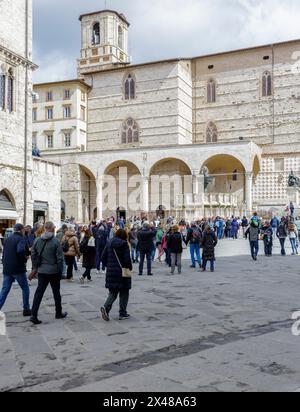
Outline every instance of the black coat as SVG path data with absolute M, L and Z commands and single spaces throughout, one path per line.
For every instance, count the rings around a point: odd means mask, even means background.
M 205 231 L 203 235 L 202 242 L 201 244 L 203 248 L 203 259 L 206 260 L 215 260 L 215 246 L 216 246 L 218 242 L 217 237 L 214 231 L 210 230 L 209 232 Z
M 156 229 L 146 229 L 144 228 L 138 232 L 138 248 L 140 251 L 147 252 L 151 252 L 154 248 L 154 239 L 156 236 Z
M 171 234 L 168 238 L 167 243 L 171 253 L 181 254 L 183 252 L 182 241 L 182 236 L 180 232 L 175 232 L 177 233 Z
M 3 262 L 3 274 L 8 275 L 26 274 L 26 266 L 27 258 L 29 255 L 29 250 L 26 241 L 25 237 L 20 233 L 15 233 L 6 239 L 4 243 L 3 256 L 2 260 Z
M 96 247 L 92 247 L 88 246 L 89 241 L 90 237 L 84 237 L 81 243 L 80 244 L 80 251 L 83 255 L 83 262 L 82 266 L 85 268 L 92 269 L 96 268 Z
M 122 278 L 122 270 L 115 255 L 114 249 L 118 257 L 122 267 L 132 270 L 132 264 L 128 242 L 127 242 L 116 237 L 109 241 L 103 253 L 102 258 L 102 262 L 107 269 L 106 276 L 106 289 L 112 290 L 131 289 L 131 278 Z

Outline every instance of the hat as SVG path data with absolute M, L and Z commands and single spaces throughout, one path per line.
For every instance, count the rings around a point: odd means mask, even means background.
M 17 223 L 14 227 L 14 232 L 19 232 L 23 230 L 24 228 L 24 226 L 23 225 L 19 223 L 18 225 Z

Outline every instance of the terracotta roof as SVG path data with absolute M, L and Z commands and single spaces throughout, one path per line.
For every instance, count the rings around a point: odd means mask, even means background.
M 97 14 L 104 13 L 113 13 L 115 14 L 129 26 L 130 26 L 130 23 L 129 23 L 124 15 L 117 12 L 113 10 L 105 9 L 104 10 L 96 11 L 97 12 L 92 12 L 80 15 L 79 20 L 81 21 L 83 17 L 90 16 Z

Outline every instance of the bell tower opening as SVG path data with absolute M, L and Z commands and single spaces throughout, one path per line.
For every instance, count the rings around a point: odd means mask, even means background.
M 130 24 L 124 15 L 112 10 L 104 10 L 96 12 L 81 15 L 79 19 L 81 22 L 81 55 L 78 61 L 78 71 L 79 77 L 84 77 L 85 74 L 91 73 L 107 69 L 109 66 L 124 65 L 130 64 L 130 57 L 128 53 L 128 32 Z

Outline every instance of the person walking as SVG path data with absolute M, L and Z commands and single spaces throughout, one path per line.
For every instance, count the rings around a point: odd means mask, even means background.
M 96 231 L 95 230 L 96 242 L 96 265 L 97 273 L 100 274 L 100 268 L 103 274 L 104 273 L 105 273 L 106 268 L 102 261 L 102 255 L 107 243 L 109 234 L 108 232 L 108 228 L 102 222 Z
M 243 235 L 244 238 L 245 236 L 245 234 L 247 229 L 249 225 L 249 224 L 248 220 L 246 216 L 244 216 L 241 223 Z
M 80 244 L 80 252 L 81 252 L 83 256 L 82 267 L 85 268 L 85 272 L 83 274 L 80 278 L 80 284 L 84 284 L 86 277 L 89 283 L 90 282 L 92 281 L 91 274 L 92 269 L 96 269 L 96 245 L 95 240 L 91 231 L 87 229 L 86 229 L 84 238 L 83 239 Z
M 276 233 L 280 223 L 279 220 L 275 214 L 272 218 L 270 223 L 273 231 L 273 236 L 276 236 Z
M 125 230 L 119 229 L 116 233 L 114 238 L 109 241 L 103 253 L 102 258 L 107 268 L 106 275 L 106 287 L 109 291 L 108 297 L 105 303 L 101 309 L 101 313 L 103 320 L 108 321 L 110 320 L 109 315 L 113 305 L 119 294 L 119 320 L 127 320 L 130 316 L 127 311 L 127 309 L 129 298 L 129 290 L 131 289 L 132 285 L 131 277 L 124 277 L 123 272 L 123 268 L 125 268 L 132 272 L 132 264 L 127 234 Z
M 174 225 L 172 228 L 172 233 L 168 238 L 167 242 L 168 244 L 168 248 L 170 249 L 171 257 L 171 274 L 174 275 L 175 271 L 175 266 L 177 265 L 178 270 L 178 274 L 181 274 L 182 270 L 182 257 L 183 249 L 182 245 L 183 239 L 182 235 L 179 231 L 179 229 L 178 225 Z
M 2 260 L 3 266 L 3 284 L 0 296 L 0 312 L 4 305 L 9 294 L 13 284 L 16 280 L 22 290 L 23 302 L 23 317 L 31 316 L 31 311 L 29 301 L 30 292 L 26 275 L 26 265 L 29 254 L 29 249 L 25 237 L 25 227 L 21 224 L 16 224 L 14 227 L 14 233 L 10 237 L 6 239 L 4 243 Z
M 136 224 L 135 223 L 129 232 L 129 240 L 131 248 L 131 254 L 133 263 L 139 263 L 139 253 L 137 249 L 138 241 L 138 229 Z
M 282 218 L 282 219 L 277 230 L 276 234 L 280 242 L 281 248 L 281 254 L 282 256 L 286 256 L 285 246 L 285 242 L 288 235 L 287 226 L 285 219 L 286 218 Z
M 202 249 L 203 247 L 203 255 L 202 257 L 203 263 L 202 272 L 206 272 L 207 264 L 208 260 L 210 263 L 210 271 L 213 272 L 215 271 L 215 248 L 218 242 L 217 236 L 216 235 L 214 231 L 209 227 L 207 227 L 204 232 L 201 243 Z
M 262 233 L 263 237 L 264 245 L 265 256 L 270 257 L 272 256 L 273 242 L 273 229 L 270 223 L 269 222 L 265 222 L 265 223 L 262 227 Z
M 288 234 L 292 249 L 292 255 L 298 255 L 298 232 L 295 224 L 294 223 L 290 223 L 288 227 Z
M 233 216 L 231 224 L 232 230 L 232 232 L 231 237 L 235 240 L 239 239 L 238 238 L 239 225 L 238 220 L 234 217 Z
M 250 225 L 245 233 L 245 238 L 247 239 L 249 238 L 250 247 L 252 259 L 257 262 L 257 259 L 259 251 L 259 241 L 260 229 L 259 220 L 255 219 L 251 219 L 250 224 Z
M 79 260 L 80 258 L 80 253 L 79 244 L 75 231 L 68 229 L 62 239 L 62 243 L 61 243 L 65 258 L 65 262 L 67 267 L 67 281 L 72 282 L 73 280 L 73 270 L 75 259 L 77 256 Z
M 64 256 L 59 240 L 54 236 L 55 228 L 54 224 L 48 221 L 45 225 L 45 230 L 41 237 L 36 240 L 32 249 L 32 264 L 34 269 L 38 274 L 38 286 L 35 293 L 32 308 L 32 314 L 30 321 L 36 325 L 43 323 L 38 318 L 38 312 L 45 292 L 50 282 L 55 303 L 56 319 L 63 319 L 67 317 L 67 312 L 63 312 L 62 309 L 60 289 L 60 284 L 62 276 Z
M 162 263 L 161 259 L 165 252 L 164 251 L 162 244 L 162 240 L 164 235 L 164 231 L 162 226 L 160 223 L 157 230 L 156 239 L 156 245 L 158 252 L 157 262 Z
M 192 222 L 187 234 L 186 244 L 190 246 L 190 252 L 192 264 L 190 267 L 192 268 L 196 268 L 196 264 L 195 255 L 196 254 L 197 261 L 200 269 L 201 267 L 201 261 L 200 246 L 202 238 L 202 234 L 201 229 L 197 226 L 195 222 Z
M 147 262 L 147 270 L 148 276 L 153 276 L 152 271 L 152 252 L 154 244 L 154 240 L 156 236 L 156 229 L 153 227 L 151 227 L 148 221 L 144 221 L 143 227 L 138 233 L 138 248 L 140 252 L 139 277 L 143 275 L 144 261 L 146 256 Z

